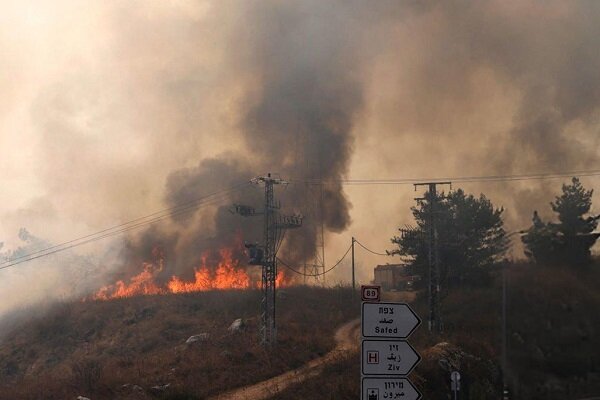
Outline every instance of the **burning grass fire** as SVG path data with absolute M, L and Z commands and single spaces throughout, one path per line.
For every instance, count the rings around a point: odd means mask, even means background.
M 158 263 L 142 263 L 142 272 L 125 281 L 121 279 L 114 284 L 103 287 L 90 297 L 94 300 L 105 300 L 143 295 L 156 295 L 174 293 L 185 293 L 202 291 L 261 288 L 260 276 L 257 280 L 251 276 L 245 268 L 240 265 L 240 261 L 234 257 L 232 249 L 224 248 L 219 251 L 219 262 L 214 268 L 209 265 L 207 252 L 203 254 L 201 264 L 194 272 L 194 280 L 187 281 L 173 275 L 165 284 L 159 284 L 157 278 L 163 269 L 164 260 L 160 259 Z M 279 271 L 276 282 L 277 287 L 287 286 L 289 283 L 282 271 Z

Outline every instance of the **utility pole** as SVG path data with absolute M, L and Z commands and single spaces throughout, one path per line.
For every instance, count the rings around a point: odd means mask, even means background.
M 355 248 L 354 246 L 355 242 L 355 238 L 353 236 L 352 239 L 351 247 L 352 263 L 352 284 L 353 292 L 354 294 L 356 290 L 355 277 L 355 251 L 354 253 Z
M 324 194 L 322 181 L 317 185 L 307 182 L 305 186 L 305 195 L 306 197 L 305 212 L 308 217 L 305 229 L 309 229 L 313 231 L 315 239 L 315 252 L 312 260 L 306 259 L 304 263 L 304 283 L 307 284 L 308 278 L 314 279 L 314 283 L 325 286 L 325 252 L 324 233 L 323 200 Z
M 505 260 L 502 264 L 502 369 L 503 391 L 503 400 L 509 400 L 508 394 L 507 375 L 507 345 L 506 312 L 507 292 L 506 288 L 507 282 L 506 271 L 507 267 L 507 263 Z
M 508 261 L 504 260 L 501 265 L 502 267 L 502 338 L 501 361 L 502 372 L 503 390 L 503 400 L 509 400 L 510 396 L 508 382 L 509 378 L 508 365 L 508 346 L 507 323 L 508 289 Z M 525 229 L 514 231 L 506 235 L 507 239 L 515 235 L 522 235 L 527 233 Z
M 429 316 L 428 327 L 430 332 L 441 332 L 441 317 L 439 309 L 440 281 L 439 255 L 438 240 L 438 233 L 436 223 L 437 203 L 438 199 L 437 194 L 437 185 L 451 185 L 451 182 L 427 182 L 425 183 L 418 183 L 414 184 L 415 190 L 420 186 L 428 186 L 428 196 L 420 198 L 415 198 L 416 202 L 426 200 L 429 206 L 428 215 L 429 219 L 428 230 L 428 261 L 429 265 L 428 274 Z
M 260 333 L 261 343 L 266 347 L 273 347 L 276 343 L 277 334 L 276 323 L 276 300 L 277 256 L 278 244 L 276 239 L 280 237 L 279 231 L 285 229 L 299 228 L 302 224 L 302 217 L 298 215 L 279 215 L 280 204 L 276 203 L 274 196 L 274 185 L 287 184 L 287 182 L 279 178 L 272 177 L 270 173 L 265 176 L 255 178 L 250 181 L 256 184 L 264 184 L 265 189 L 264 206 L 262 213 L 249 206 L 235 205 L 235 212 L 243 216 L 249 216 L 264 215 L 264 241 L 262 247 L 246 243 L 246 247 L 250 250 L 250 265 L 262 265 L 261 282 L 261 287 L 263 295 L 261 305 L 261 320 Z
M 275 240 L 276 240 L 275 215 L 274 189 L 272 185 L 281 183 L 274 179 L 268 173 L 268 177 L 257 178 L 264 183 L 265 190 L 264 211 L 264 255 L 262 273 L 262 288 L 263 292 L 261 322 L 261 341 L 266 346 L 272 346 L 276 341 L 276 317 L 275 313 L 276 299 L 276 280 L 277 274 Z

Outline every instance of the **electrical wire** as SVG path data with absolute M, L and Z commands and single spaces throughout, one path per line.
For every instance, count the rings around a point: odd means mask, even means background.
M 424 182 L 440 182 L 449 181 L 453 183 L 499 182 L 511 181 L 555 179 L 575 176 L 586 177 L 600 176 L 600 170 L 580 170 L 575 171 L 552 173 L 527 174 L 505 175 L 475 176 L 442 177 L 440 178 L 400 178 L 378 179 L 350 179 L 328 180 L 304 179 L 291 179 L 290 183 L 303 183 L 316 184 L 339 183 L 346 185 L 393 185 L 412 184 Z
M 276 240 L 275 252 L 275 256 L 277 254 L 282 244 L 285 237 L 285 232 L 288 230 L 284 229 L 280 229 L 279 236 Z
M 18 264 L 66 250 L 98 240 L 124 233 L 130 230 L 190 212 L 195 210 L 202 206 L 208 205 L 215 201 L 219 201 L 228 197 L 222 197 L 233 191 L 239 189 L 248 182 L 244 182 L 188 202 L 152 213 L 115 226 L 30 253 L 11 259 L 0 262 L 0 269 L 4 269 Z M 315 184 L 338 183 L 346 185 L 385 185 L 412 184 L 425 181 L 438 182 L 442 181 L 463 182 L 493 182 L 553 179 L 574 176 L 600 176 L 600 170 L 585 170 L 556 173 L 509 175 L 472 176 L 437 178 L 409 178 L 387 179 L 353 179 L 331 180 L 290 180 L 291 183 L 304 183 Z M 358 244 L 366 250 L 377 255 L 388 255 L 372 251 L 357 241 Z M 332 269 L 318 274 L 304 275 L 311 276 L 323 275 Z M 281 260 L 286 267 L 291 267 Z M 280 244 L 284 237 L 280 237 Z M 339 265 L 339 261 L 333 268 Z
M 213 196 L 225 194 L 233 191 L 242 184 L 236 185 L 231 188 L 212 193 L 202 197 L 170 208 L 155 212 L 151 214 L 131 220 L 127 222 L 119 224 L 85 236 L 55 245 L 21 256 L 6 261 L 0 262 L 0 265 L 33 255 L 60 247 L 82 240 L 123 227 L 159 214 L 163 214 L 170 211 L 169 216 L 177 214 L 173 213 L 179 209 L 184 210 L 193 207 L 197 204 L 201 204 L 200 202 L 205 200 Z
M 168 218 L 186 214 L 205 206 L 216 204 L 221 201 L 228 199 L 230 194 L 241 189 L 245 183 L 236 185 L 230 188 L 213 193 L 186 203 L 153 213 L 91 234 L 43 249 L 1 262 L 0 265 L 0 270 L 22 263 L 50 255 L 112 236 L 118 235 L 143 226 L 156 223 Z M 152 216 L 155 218 L 147 219 Z
M 391 254 L 386 253 L 382 253 L 376 252 L 368 248 L 356 239 L 354 239 L 354 242 L 358 244 L 364 249 L 369 252 L 376 255 L 384 256 L 388 256 Z
M 132 225 L 120 230 L 107 233 L 101 236 L 96 236 L 82 242 L 78 242 L 65 247 L 61 247 L 51 251 L 47 251 L 42 254 L 32 256 L 34 253 L 22 256 L 20 256 L 18 261 L 14 261 L 17 259 L 8 260 L 8 264 L 0 266 L 0 270 L 23 263 L 64 251 L 99 240 L 118 235 L 137 228 L 159 222 L 167 218 L 171 218 L 178 215 L 182 215 L 197 210 L 198 206 L 192 209 L 188 209 L 167 215 L 162 216 L 151 220 Z M 213 201 L 210 203 L 205 203 L 201 205 L 215 204 L 217 202 Z M 223 200 L 222 198 L 217 200 Z
M 342 257 L 338 260 L 338 262 L 328 269 L 320 273 L 314 274 L 306 274 L 300 271 L 299 271 L 278 257 L 277 258 L 278 261 L 287 268 L 296 273 L 300 275 L 310 277 L 314 277 L 324 275 L 328 273 L 337 267 L 343 261 L 350 251 L 352 247 L 351 245 L 346 251 Z
M 93 237 L 106 232 L 111 232 L 104 235 L 110 236 L 114 233 L 120 233 L 136 227 L 157 221 L 159 221 L 167 217 L 171 217 L 186 213 L 186 212 L 196 210 L 200 206 L 208 205 L 213 203 L 217 200 L 220 200 L 226 197 L 221 196 L 216 198 L 200 203 L 177 210 L 161 216 L 155 217 L 150 220 L 138 222 L 137 224 L 131 225 L 133 222 L 141 220 L 148 217 L 141 217 L 131 221 L 91 234 L 43 249 L 1 262 L 0 265 L 15 261 L 20 259 L 29 257 L 36 254 L 44 252 L 76 242 L 80 241 L 84 239 Z M 116 231 L 115 228 L 121 228 Z

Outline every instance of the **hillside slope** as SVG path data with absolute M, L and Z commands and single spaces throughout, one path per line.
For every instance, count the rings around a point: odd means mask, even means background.
M 600 270 L 596 267 L 586 271 L 575 271 L 564 268 L 543 268 L 519 263 L 508 268 L 507 348 L 508 380 L 512 399 L 557 400 L 600 397 L 600 291 Z M 450 370 L 460 370 L 463 380 L 461 400 L 501 399 L 502 381 L 501 359 L 502 327 L 502 276 L 497 274 L 491 286 L 482 288 L 463 288 L 452 292 L 443 299 L 444 334 L 432 336 L 427 330 L 426 322 L 408 339 L 419 351 L 423 359 L 409 378 L 422 392 L 425 399 L 447 400 L 450 393 Z M 282 400 L 321 399 L 356 399 L 359 395 L 359 355 L 354 355 L 326 368 L 323 374 L 277 395 L 273 399 Z M 427 299 L 421 293 L 412 306 L 425 322 L 427 315 Z
M 80 395 L 98 399 L 197 399 L 265 379 L 301 365 L 310 359 L 322 355 L 334 346 L 333 334 L 337 326 L 357 316 L 359 303 L 353 303 L 350 291 L 342 288 L 330 289 L 297 287 L 281 290 L 278 301 L 279 347 L 270 354 L 258 344 L 257 322 L 261 294 L 257 291 L 206 292 L 181 295 L 147 296 L 107 301 L 91 301 L 54 305 L 46 312 L 34 317 L 22 318 L 0 340 L 0 399 L 70 399 Z M 247 328 L 241 333 L 230 333 L 227 328 L 237 317 L 247 320 Z M 187 338 L 197 334 L 206 334 L 196 343 L 186 344 Z

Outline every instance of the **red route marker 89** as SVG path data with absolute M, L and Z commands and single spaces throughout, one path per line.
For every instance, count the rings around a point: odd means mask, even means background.
M 374 286 L 362 285 L 361 288 L 361 297 L 362 301 L 367 302 L 379 302 L 380 300 L 380 294 L 381 290 L 380 286 Z

